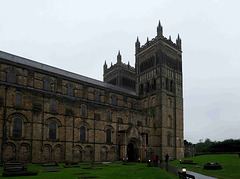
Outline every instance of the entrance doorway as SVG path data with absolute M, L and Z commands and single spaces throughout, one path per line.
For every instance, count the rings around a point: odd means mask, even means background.
M 134 144 L 133 143 L 129 143 L 127 147 L 127 152 L 128 160 L 129 162 L 133 162 L 137 161 L 138 155 L 138 149 L 136 148 L 134 148 Z

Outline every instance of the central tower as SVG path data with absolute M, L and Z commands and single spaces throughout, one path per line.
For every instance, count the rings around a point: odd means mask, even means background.
M 183 108 L 182 61 L 181 40 L 178 34 L 176 41 L 176 43 L 172 42 L 171 37 L 167 38 L 163 36 L 163 29 L 160 20 L 157 29 L 157 36 L 150 41 L 147 37 L 147 41 L 142 47 L 138 38 L 135 44 L 135 57 L 136 85 L 136 92 L 139 98 L 140 109 L 146 117 L 152 120 L 153 125 L 153 129 L 150 137 L 154 144 L 154 152 L 162 158 L 167 154 L 174 158 L 183 158 Z

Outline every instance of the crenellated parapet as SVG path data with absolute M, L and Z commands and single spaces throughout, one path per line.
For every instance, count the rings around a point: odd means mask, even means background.
M 122 58 L 119 50 L 117 57 L 117 63 L 113 65 L 112 66 L 112 62 L 111 65 L 108 69 L 107 63 L 106 65 L 106 61 L 105 60 L 104 69 L 104 74 L 105 74 L 117 68 L 118 67 L 120 67 L 124 69 L 132 72 L 135 73 L 135 68 L 131 66 L 130 65 L 129 61 L 128 64 L 124 63 L 121 61 Z
M 138 36 L 135 44 L 135 49 L 136 53 L 142 52 L 143 51 L 149 47 L 159 42 L 160 41 L 162 41 L 167 44 L 174 48 L 179 49 L 181 52 L 181 40 L 179 34 L 178 35 L 177 40 L 176 38 L 176 43 L 175 43 L 171 40 L 171 36 L 169 36 L 169 38 L 164 37 L 163 34 L 163 29 L 161 25 L 160 20 L 157 28 L 157 36 L 150 40 L 149 41 L 148 37 L 146 43 L 141 46 Z
M 117 67 L 119 67 L 119 66 L 130 71 L 135 72 L 135 68 L 129 65 L 131 64 L 127 63 L 129 64 L 126 64 L 122 62 L 120 63 L 121 64 L 117 63 L 113 65 L 112 66 L 112 63 L 110 67 L 105 69 L 104 72 L 105 73 L 107 73 L 111 71 Z

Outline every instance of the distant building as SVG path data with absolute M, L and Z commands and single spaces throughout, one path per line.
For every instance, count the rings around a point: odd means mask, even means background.
M 84 161 L 109 161 L 122 160 L 128 157 L 129 161 L 150 159 L 157 154 L 162 160 L 167 153 L 172 159 L 183 158 L 184 154 L 183 133 L 183 85 L 181 40 L 179 35 L 175 43 L 163 36 L 162 27 L 160 21 L 157 30 L 157 36 L 141 46 L 138 38 L 135 44 L 136 54 L 135 67 L 122 63 L 120 51 L 117 57 L 117 63 L 108 68 L 105 62 L 104 67 L 104 82 L 99 81 L 30 60 L 0 51 L 0 132 L 1 162 L 11 161 L 34 162 L 47 162 L 54 161 L 58 162 L 71 161 L 77 162 Z
M 192 142 L 188 142 L 187 140 L 184 140 L 184 157 L 186 158 L 190 157 L 194 157 L 196 153 L 196 145 L 191 143 Z

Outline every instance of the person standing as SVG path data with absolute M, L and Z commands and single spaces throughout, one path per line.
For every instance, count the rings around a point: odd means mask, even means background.
M 154 167 L 156 167 L 156 155 L 154 155 L 153 159 L 154 163 Z
M 169 155 L 167 153 L 165 157 L 166 167 L 166 171 L 168 171 L 168 167 Z

